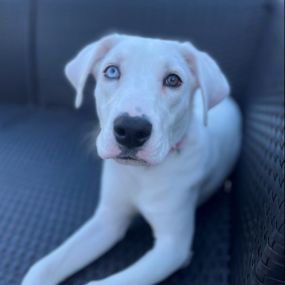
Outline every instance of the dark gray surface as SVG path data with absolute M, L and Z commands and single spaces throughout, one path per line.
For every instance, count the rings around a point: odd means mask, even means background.
M 1 0 L 0 3 L 0 78 L 0 102 L 27 103 L 32 90 L 31 89 L 32 80 L 31 75 L 31 69 L 33 68 L 31 58 L 31 20 L 30 13 L 31 5 L 29 0 Z
M 84 138 L 92 126 L 92 122 L 75 113 L 59 111 L 49 111 L 1 106 L 0 111 L 0 232 L 0 285 L 18 285 L 28 267 L 38 259 L 49 252 L 63 241 L 93 214 L 97 202 L 100 176 L 100 162 L 93 156 L 88 153 Z M 187 268 L 179 272 L 162 284 L 169 285 L 173 284 L 182 285 L 228 285 L 229 267 L 230 195 L 221 192 L 202 208 L 199 209 L 193 261 Z M 140 219 L 134 223 L 125 240 L 102 258 L 63 284 L 68 285 L 80 285 L 90 280 L 104 277 L 127 266 L 138 258 L 150 248 L 152 244 L 151 232 L 147 224 Z

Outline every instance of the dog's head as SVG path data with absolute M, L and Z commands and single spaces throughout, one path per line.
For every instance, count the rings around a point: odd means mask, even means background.
M 207 113 L 209 109 L 218 103 L 229 94 L 229 86 L 225 77 L 214 60 L 207 54 L 196 49 L 192 44 L 164 40 L 114 34 L 103 38 L 82 49 L 78 55 L 67 64 L 65 71 L 67 77 L 76 90 L 76 107 L 80 107 L 83 99 L 83 89 L 89 74 L 93 74 L 96 81 L 95 93 L 97 110 L 100 126 L 100 132 L 97 138 L 97 152 L 104 159 L 115 159 L 124 163 L 146 164 L 151 165 L 161 163 L 174 146 L 181 141 L 185 134 L 191 118 L 191 106 L 192 98 L 197 88 L 201 89 L 203 103 L 204 123 L 207 124 Z

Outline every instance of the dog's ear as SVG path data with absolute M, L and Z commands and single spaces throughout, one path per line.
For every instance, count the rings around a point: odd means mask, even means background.
M 78 108 L 82 105 L 83 97 L 83 90 L 87 79 L 92 70 L 94 64 L 106 54 L 106 53 L 123 37 L 117 34 L 114 34 L 101 38 L 100 40 L 88 45 L 81 50 L 65 67 L 65 74 L 68 79 L 76 91 L 75 107 Z
M 191 69 L 196 77 L 197 83 L 197 87 L 201 89 L 202 96 L 203 102 L 203 112 L 204 124 L 207 125 L 208 115 L 208 110 L 212 108 L 230 94 L 230 87 L 228 82 L 225 76 L 214 59 L 204 52 L 200 51 L 190 43 L 188 42 L 183 44 L 183 50 L 187 60 L 190 65 Z

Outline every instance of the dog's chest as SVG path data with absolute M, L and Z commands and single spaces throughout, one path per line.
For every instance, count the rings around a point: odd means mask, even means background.
M 152 167 L 148 169 L 144 169 L 130 166 L 126 169 L 130 178 L 127 189 L 127 196 L 131 201 L 140 211 L 140 212 L 166 209 L 170 209 L 186 203 L 191 197 L 196 189 L 195 185 L 201 176 L 201 173 L 199 164 L 192 162 L 188 158 L 186 153 L 172 154 L 165 163 L 157 167 Z M 183 154 L 186 157 L 182 157 Z

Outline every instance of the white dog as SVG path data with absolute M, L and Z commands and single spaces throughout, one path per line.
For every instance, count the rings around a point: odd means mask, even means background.
M 90 285 L 152 285 L 162 281 L 186 264 L 190 260 L 194 229 L 195 212 L 199 204 L 206 200 L 222 183 L 231 170 L 238 156 L 241 140 L 241 115 L 235 102 L 228 96 L 230 91 L 229 84 L 215 61 L 207 54 L 198 50 L 190 43 L 183 43 L 172 41 L 114 34 L 106 37 L 85 47 L 66 67 L 66 75 L 76 90 L 76 107 L 80 106 L 83 99 L 83 89 L 88 75 L 93 74 L 96 79 L 95 97 L 100 125 L 100 132 L 97 138 L 97 148 L 99 156 L 105 159 L 100 202 L 95 214 L 84 226 L 57 249 L 34 265 L 24 279 L 22 285 L 55 285 L 101 256 L 116 243 L 123 238 L 134 216 L 139 212 L 152 227 L 155 243 L 152 249 L 133 265 L 122 271 L 105 279 L 88 283 Z

